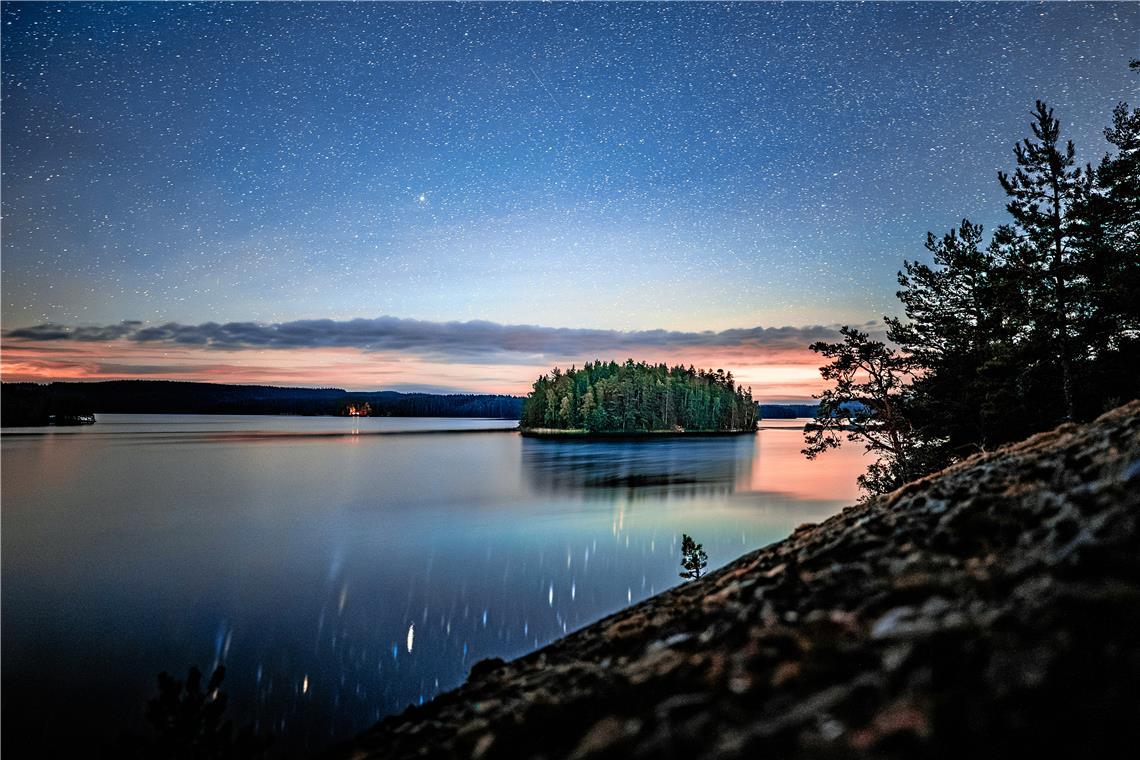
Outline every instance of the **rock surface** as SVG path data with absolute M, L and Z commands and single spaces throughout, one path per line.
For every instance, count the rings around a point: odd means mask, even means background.
M 658 595 L 512 662 L 492 660 L 477 664 L 465 686 L 385 720 L 342 750 L 345 757 L 746 758 L 1119 756 L 1140 734 L 1140 402 L 1132 402 L 1085 426 L 1067 425 L 998 451 L 981 455 L 816 525 L 804 525 L 784 541 L 745 556 L 705 578 Z

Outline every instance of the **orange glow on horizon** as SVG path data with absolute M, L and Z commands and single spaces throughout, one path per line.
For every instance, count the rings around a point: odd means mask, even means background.
M 107 343 L 5 341 L 0 352 L 0 374 L 5 382 L 89 381 L 131 379 L 177 380 L 226 383 L 341 388 L 354 391 L 421 388 L 437 392 L 526 395 L 536 377 L 558 366 L 565 368 L 592 360 L 588 358 L 575 362 L 529 357 L 516 363 L 487 363 L 452 361 L 390 352 L 369 352 L 356 349 L 310 349 L 224 350 L 119 341 Z M 761 401 L 807 400 L 822 388 L 816 356 L 806 349 L 752 351 L 733 349 L 715 352 L 650 352 L 632 359 L 731 371 L 740 385 L 752 387 L 754 397 Z M 626 357 L 601 357 L 622 362 Z

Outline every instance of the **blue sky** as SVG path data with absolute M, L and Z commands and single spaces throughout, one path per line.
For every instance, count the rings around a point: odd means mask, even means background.
M 1100 134 L 1118 100 L 1140 100 L 1127 60 L 1139 55 L 1140 4 L 1115 4 L 340 4 L 3 3 L 3 319 L 6 330 L 39 324 L 106 325 L 134 319 L 150 324 L 392 317 L 439 322 L 471 320 L 606 330 L 708 330 L 863 322 L 893 311 L 894 275 L 904 257 L 919 257 L 926 230 L 943 231 L 966 215 L 991 227 L 1005 219 L 996 170 L 1010 168 L 1013 143 L 1027 133 L 1030 107 L 1038 96 L 1052 104 L 1083 160 L 1096 160 L 1108 147 Z

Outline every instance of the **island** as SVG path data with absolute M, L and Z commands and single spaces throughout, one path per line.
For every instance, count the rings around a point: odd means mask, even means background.
M 750 390 L 737 385 L 731 372 L 706 370 L 634 361 L 630 359 L 623 363 L 597 361 L 563 372 L 557 367 L 537 379 L 530 394 L 523 401 L 520 430 L 524 435 L 542 437 L 638 436 L 643 435 L 718 435 L 748 433 L 757 430 L 758 411 Z

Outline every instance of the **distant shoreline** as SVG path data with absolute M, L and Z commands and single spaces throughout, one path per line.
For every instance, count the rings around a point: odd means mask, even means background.
M 326 417 L 427 417 L 501 419 L 520 420 L 523 397 L 494 394 L 437 394 L 388 391 L 348 391 L 341 389 L 220 384 L 161 380 L 126 380 L 122 381 L 27 383 L 3 382 L 0 397 L 0 427 L 39 427 L 48 425 L 53 416 L 69 417 L 104 413 L 125 414 L 170 414 Z M 757 404 L 756 419 L 783 419 L 814 415 L 815 406 L 800 404 Z M 618 433 L 610 435 L 659 437 L 665 435 L 731 435 L 737 432 L 691 432 L 656 431 L 649 433 Z M 570 436 L 567 431 L 557 431 L 559 437 L 581 439 L 584 430 Z
M 349 392 L 342 389 L 262 386 L 150 380 L 123 381 L 30 383 L 4 383 L 0 413 L 0 426 L 35 426 L 47 424 L 51 416 L 102 413 L 141 414 L 180 414 L 357 417 L 434 417 L 519 419 L 522 401 L 520 397 L 489 394 L 449 394 L 403 393 L 392 391 Z

